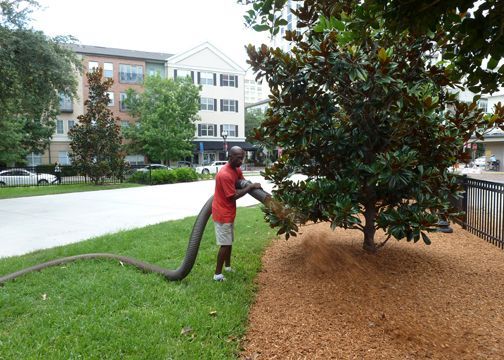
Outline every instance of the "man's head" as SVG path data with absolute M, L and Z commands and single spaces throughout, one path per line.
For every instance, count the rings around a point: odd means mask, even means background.
M 228 162 L 233 168 L 237 168 L 241 166 L 243 162 L 244 156 L 244 152 L 242 148 L 238 146 L 234 146 L 230 149 L 229 154 L 229 158 Z

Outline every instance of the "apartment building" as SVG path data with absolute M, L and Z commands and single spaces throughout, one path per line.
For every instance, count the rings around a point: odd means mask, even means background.
M 281 17 L 287 21 L 286 25 L 280 27 L 280 31 L 273 38 L 273 46 L 281 48 L 285 52 L 291 51 L 293 44 L 284 38 L 286 31 L 292 31 L 296 30 L 298 33 L 297 26 L 297 16 L 291 11 L 294 9 L 298 9 L 302 6 L 302 2 L 296 1 L 288 0 L 284 6 L 281 11 Z
M 270 93 L 269 88 L 267 82 L 263 80 L 256 81 L 254 74 L 247 74 L 245 77 L 245 107 L 267 100 Z
M 217 160 L 225 160 L 225 145 L 229 148 L 236 145 L 241 146 L 244 150 L 251 151 L 256 150 L 253 146 L 245 141 L 244 86 L 245 71 L 232 60 L 214 46 L 208 43 L 204 43 L 183 53 L 172 56 L 166 62 L 167 76 L 171 78 L 190 77 L 195 84 L 201 86 L 199 119 L 197 123 L 194 144 L 195 149 L 192 162 L 200 164 L 207 163 Z M 222 137 L 226 134 L 226 140 Z
M 98 67 L 103 67 L 105 77 L 113 78 L 114 82 L 109 92 L 110 107 L 115 116 L 119 117 L 121 128 L 134 125 L 136 120 L 129 115 L 124 104 L 127 89 L 132 88 L 138 91 L 142 90 L 144 77 L 157 74 L 163 77 L 176 78 L 190 76 L 194 83 L 201 86 L 200 109 L 193 142 L 194 146 L 193 162 L 199 164 L 225 158 L 225 142 L 228 147 L 238 145 L 247 150 L 254 150 L 253 146 L 245 142 L 244 109 L 244 81 L 245 71 L 222 52 L 209 43 L 204 43 L 181 54 L 158 53 L 84 45 L 73 45 L 72 48 L 81 59 L 84 73 Z M 49 147 L 44 154 L 32 154 L 27 158 L 29 165 L 35 165 L 53 163 L 57 161 L 63 164 L 70 164 L 68 131 L 76 124 L 78 116 L 84 113 L 84 101 L 88 96 L 88 84 L 85 76 L 76 73 L 78 80 L 78 98 L 72 99 L 62 98 L 60 104 L 61 112 L 57 119 L 57 126 Z M 143 154 L 128 154 L 126 160 L 132 164 L 143 164 L 147 160 Z M 226 140 L 221 136 L 226 134 Z
M 472 138 L 471 143 L 482 143 L 485 150 L 485 155 L 488 159 L 493 154 L 502 165 L 504 162 L 504 132 L 497 127 L 484 134 L 484 138 L 482 140 L 478 139 L 474 136 Z M 500 88 L 498 91 L 492 94 L 481 94 L 481 98 L 478 102 L 478 107 L 482 109 L 486 113 L 493 113 L 496 104 L 500 102 L 502 105 L 504 102 L 504 88 Z M 459 99 L 468 102 L 472 102 L 473 97 L 476 95 L 468 90 L 459 92 Z

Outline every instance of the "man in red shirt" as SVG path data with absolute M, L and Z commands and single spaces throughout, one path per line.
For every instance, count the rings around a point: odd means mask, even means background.
M 262 187 L 259 183 L 251 183 L 241 189 L 236 189 L 236 184 L 239 180 L 244 179 L 243 174 L 240 168 L 243 162 L 244 156 L 244 152 L 239 146 L 235 146 L 230 149 L 228 163 L 217 173 L 216 178 L 215 192 L 212 205 L 212 217 L 215 225 L 216 241 L 220 247 L 217 258 L 217 264 L 213 280 L 220 281 L 226 280 L 222 273 L 224 264 L 226 271 L 232 271 L 231 266 L 231 259 L 232 245 L 234 238 L 234 221 L 236 214 L 236 200 L 240 198 L 252 190 Z

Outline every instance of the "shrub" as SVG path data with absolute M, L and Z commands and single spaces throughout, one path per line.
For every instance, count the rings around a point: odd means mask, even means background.
M 177 178 L 175 172 L 172 170 L 167 170 L 161 169 L 163 170 L 155 170 L 151 171 L 151 182 L 149 182 L 153 185 L 164 184 L 173 183 L 177 182 Z
M 136 171 L 132 173 L 132 175 L 128 178 L 128 182 L 134 183 L 145 184 L 149 184 L 149 173 L 147 172 Z
M 216 174 L 211 174 L 212 173 L 208 174 L 197 174 L 198 178 L 202 180 L 210 180 L 214 179 Z
M 156 185 L 161 184 L 168 184 L 180 182 L 190 182 L 198 180 L 198 176 L 194 169 L 188 168 L 179 168 L 172 170 L 154 170 L 150 172 L 136 171 L 128 178 L 128 182 L 135 183 Z
M 198 180 L 198 176 L 195 170 L 191 168 L 178 168 L 173 170 L 176 176 L 177 182 L 189 182 L 196 181 Z

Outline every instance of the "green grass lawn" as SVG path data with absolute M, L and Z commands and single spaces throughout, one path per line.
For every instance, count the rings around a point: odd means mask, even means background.
M 132 183 L 120 183 L 116 184 L 107 184 L 103 185 L 85 184 L 59 185 L 34 186 L 24 187 L 0 187 L 0 199 L 15 198 L 21 197 L 45 195 L 65 193 L 88 191 L 106 190 L 141 186 L 145 186 Z
M 47 269 L 23 276 L 0 287 L 0 359 L 234 359 L 239 351 L 241 338 L 245 332 L 249 308 L 255 296 L 254 279 L 261 266 L 261 255 L 274 233 L 263 220 L 263 215 L 259 207 L 238 209 L 232 265 L 237 271 L 228 275 L 226 282 L 218 283 L 212 280 L 217 252 L 212 221 L 208 222 L 194 268 L 183 281 L 168 282 L 160 275 L 143 273 L 136 268 L 110 260 L 85 260 Z M 107 252 L 129 256 L 171 269 L 177 268 L 182 261 L 195 217 L 104 236 L 75 244 L 15 257 L 0 259 L 0 274 L 4 275 L 28 266 L 60 257 L 93 252 Z

